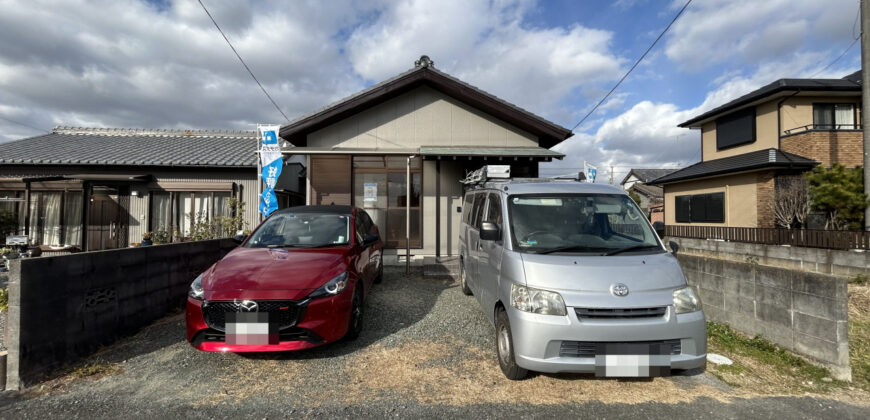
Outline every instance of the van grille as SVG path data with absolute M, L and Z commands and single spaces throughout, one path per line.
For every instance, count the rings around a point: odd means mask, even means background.
M 560 357 L 596 357 L 597 349 L 601 342 L 573 341 L 562 341 L 560 349 Z M 653 345 L 658 344 L 669 345 L 671 350 L 670 355 L 677 355 L 681 354 L 681 339 L 672 339 L 670 340 L 634 342 L 624 343 L 627 344 L 644 344 Z
M 668 307 L 650 307 L 648 308 L 575 308 L 575 313 L 579 319 L 591 319 L 638 318 L 651 318 L 664 316 Z

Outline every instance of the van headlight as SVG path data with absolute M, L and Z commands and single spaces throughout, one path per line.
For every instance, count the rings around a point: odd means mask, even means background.
M 327 296 L 333 296 L 342 292 L 348 286 L 348 275 L 347 272 L 340 274 L 324 284 L 308 296 L 312 298 Z
M 564 316 L 568 313 L 563 299 L 559 293 L 529 287 L 516 284 L 511 284 L 510 302 L 513 307 L 519 310 L 539 314 Z
M 673 301 L 676 314 L 695 312 L 701 310 L 701 301 L 690 287 L 685 287 L 680 289 L 674 290 L 673 295 Z
M 198 300 L 203 300 L 204 292 L 202 284 L 202 273 L 191 283 L 188 295 L 191 297 Z

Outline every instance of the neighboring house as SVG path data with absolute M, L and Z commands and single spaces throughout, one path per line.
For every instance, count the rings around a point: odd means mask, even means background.
M 774 204 L 778 178 L 804 173 L 817 165 L 829 167 L 836 163 L 852 168 L 863 163 L 863 146 L 861 120 L 861 71 L 839 79 L 781 79 L 683 123 L 678 126 L 701 130 L 701 162 L 657 179 L 652 183 L 663 186 L 665 198 L 665 217 L 667 225 L 698 225 L 736 227 L 775 227 Z
M 394 262 L 405 253 L 394 250 L 410 244 L 414 258 L 430 255 L 457 255 L 463 188 L 459 181 L 468 172 L 487 164 L 511 165 L 513 176 L 533 177 L 538 175 L 538 162 L 561 158 L 565 156 L 549 149 L 572 135 L 570 130 L 548 121 L 438 70 L 428 57 L 422 56 L 412 69 L 281 127 L 279 136 L 296 146 L 287 153 L 308 155 L 306 176 L 308 204 L 352 205 L 364 208 L 379 226 L 387 249 L 388 261 Z M 406 242 L 406 212 L 411 213 L 408 223 L 410 240 Z
M 651 219 L 654 215 L 651 206 L 662 203 L 663 199 L 663 192 L 661 186 L 655 185 L 647 185 L 648 182 L 676 171 L 676 169 L 652 169 L 632 168 L 620 183 L 625 190 L 637 193 L 640 198 L 639 206 Z M 655 216 L 662 216 L 659 211 Z
M 125 247 L 141 241 L 143 233 L 157 231 L 174 233 L 175 238 L 186 236 L 197 219 L 207 219 L 229 214 L 226 203 L 232 196 L 245 202 L 245 220 L 252 229 L 258 222 L 257 132 L 251 131 L 163 130 L 83 128 L 59 127 L 44 135 L 0 144 L 0 208 L 12 212 L 19 220 L 19 234 L 28 236 L 31 244 L 51 248 L 95 250 Z M 277 189 L 281 208 L 302 202 L 299 177 L 304 175 L 303 165 L 296 160 L 285 165 Z

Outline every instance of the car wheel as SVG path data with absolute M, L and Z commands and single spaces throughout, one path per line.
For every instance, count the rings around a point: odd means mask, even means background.
M 461 289 L 463 293 L 468 296 L 472 295 L 473 293 L 467 284 L 466 273 L 464 269 L 464 264 L 460 260 L 460 269 L 459 278 L 460 276 Z
M 511 380 L 520 380 L 526 378 L 528 374 L 528 370 L 520 367 L 516 364 L 514 349 L 512 342 L 512 335 L 508 317 L 505 309 L 499 309 L 496 315 L 496 348 L 500 367 L 505 376 Z
M 354 340 L 359 337 L 363 326 L 363 318 L 364 308 L 362 294 L 362 284 L 357 283 L 352 301 L 352 305 L 351 310 L 348 328 L 345 338 L 349 340 Z
M 373 282 L 376 284 L 380 284 L 383 280 L 383 256 L 381 255 L 380 257 L 379 270 L 377 275 Z

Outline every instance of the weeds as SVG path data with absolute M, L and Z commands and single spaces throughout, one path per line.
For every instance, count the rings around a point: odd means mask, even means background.
M 103 362 L 92 362 L 87 364 L 77 367 L 72 370 L 71 375 L 77 378 L 96 377 L 111 376 L 120 374 L 123 370 L 120 365 Z
M 863 273 L 857 275 L 853 278 L 849 280 L 849 283 L 852 284 L 859 285 L 863 285 L 867 284 L 868 279 L 868 275 Z

